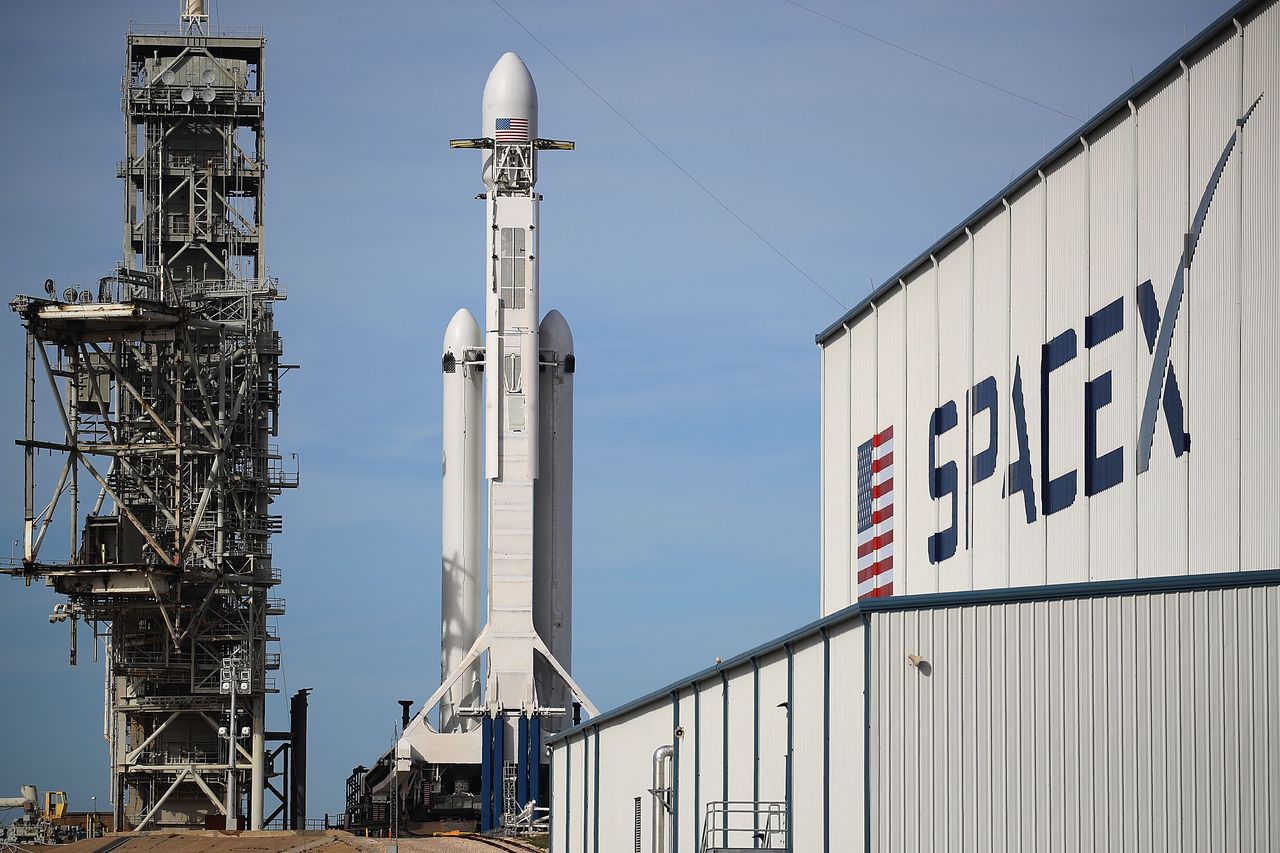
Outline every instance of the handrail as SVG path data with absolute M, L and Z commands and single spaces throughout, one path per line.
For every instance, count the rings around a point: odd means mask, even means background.
M 703 853 L 712 853 L 717 850 L 750 848 L 757 849 L 790 849 L 789 823 L 786 803 L 781 801 L 714 801 L 707 804 L 699 850 Z
M 187 24 L 157 23 L 137 23 L 130 21 L 128 35 L 144 35 L 206 38 L 262 37 L 264 32 L 263 27 L 243 26 L 221 26 L 216 28 L 210 27 L 206 24 L 207 32 L 192 32 Z

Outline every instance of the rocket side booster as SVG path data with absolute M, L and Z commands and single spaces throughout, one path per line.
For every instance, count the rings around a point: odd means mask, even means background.
M 446 333 L 442 365 L 444 378 L 441 683 L 405 729 L 395 748 L 396 776 L 406 779 L 415 763 L 482 765 L 481 829 L 497 825 L 502 766 L 512 760 L 519 764 L 521 804 L 537 798 L 542 733 L 560 729 L 575 702 L 594 716 L 597 710 L 570 676 L 572 492 L 572 392 L 575 363 L 572 335 L 562 314 L 553 310 L 539 322 L 540 195 L 536 191 L 538 151 L 573 149 L 573 143 L 538 138 L 538 94 L 525 64 L 513 52 L 501 56 L 485 83 L 481 137 L 451 141 L 451 147 L 482 149 L 485 189 L 485 309 L 479 325 L 465 309 L 456 312 Z M 480 580 L 480 499 L 487 479 L 487 619 L 480 626 L 478 600 Z M 476 682 L 482 655 L 487 655 L 483 691 Z M 430 713 L 440 706 L 439 729 L 432 726 Z
M 571 660 L 572 596 L 573 377 L 576 366 L 572 334 L 561 312 L 551 309 L 539 326 L 539 345 L 543 367 L 540 377 L 541 422 L 539 432 L 539 454 L 542 474 L 535 484 L 534 517 L 534 569 L 533 612 L 535 628 L 554 656 L 569 669 Z M 542 701 L 554 707 L 568 707 L 572 699 L 563 680 L 559 679 L 545 661 L 535 660 L 535 677 Z M 564 717 L 545 720 L 543 729 L 554 732 L 563 728 Z
M 482 395 L 483 337 L 474 318 L 468 310 L 459 308 L 446 329 L 442 362 L 443 405 L 441 613 L 441 676 L 442 682 L 458 667 L 479 634 L 482 626 L 480 606 L 483 573 L 482 530 Z M 468 728 L 466 718 L 456 718 L 455 707 L 475 705 L 479 698 L 477 668 L 473 665 L 441 702 L 441 732 Z

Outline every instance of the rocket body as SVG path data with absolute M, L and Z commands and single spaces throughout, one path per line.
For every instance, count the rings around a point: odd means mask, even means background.
M 548 774 L 542 736 L 563 728 L 578 704 L 592 717 L 598 712 L 570 675 L 572 539 L 572 399 L 575 364 L 572 333 L 559 311 L 540 317 L 540 195 L 536 192 L 538 151 L 573 149 L 573 143 L 538 138 L 538 96 L 527 67 L 510 52 L 497 62 L 484 88 L 481 137 L 451 141 L 451 147 L 482 149 L 484 192 L 484 310 L 479 323 L 463 308 L 450 321 L 443 348 L 443 446 L 441 683 L 406 726 L 388 759 L 366 777 L 371 795 L 391 791 L 395 779 L 405 806 L 424 780 L 439 788 L 428 799 L 446 815 L 475 806 L 482 832 L 504 825 L 502 816 L 544 800 L 540 792 Z M 479 589 L 487 589 L 487 607 L 482 625 Z M 435 806 L 424 800 L 413 807 L 429 813 Z M 487 529 L 481 509 L 487 499 Z M 507 795 L 514 780 L 514 803 Z
M 540 196 L 537 192 L 538 100 L 532 77 L 519 57 L 509 52 L 502 56 L 487 79 L 482 102 L 482 137 L 471 144 L 483 148 L 485 219 L 484 311 L 481 321 L 482 344 L 454 344 L 451 351 L 465 349 L 483 370 L 483 480 L 469 460 L 472 446 L 458 438 L 459 423 L 470 427 L 473 375 L 464 371 L 446 376 L 445 501 L 470 501 L 487 480 L 487 670 L 481 707 L 464 674 L 442 701 L 441 730 L 466 729 L 454 716 L 467 713 L 495 716 L 515 711 L 542 718 L 542 730 L 558 730 L 575 693 L 568 685 L 571 619 L 572 413 L 573 339 L 563 315 L 553 311 L 540 321 Z M 446 680 L 461 664 L 460 646 L 467 636 L 480 637 L 459 614 L 472 612 L 469 596 L 475 572 L 455 572 L 459 582 L 442 584 L 442 593 L 454 599 L 441 607 L 453 619 L 442 626 L 442 669 Z M 475 553 L 470 524 L 472 507 L 460 505 L 443 510 L 445 549 L 441 559 L 446 572 Z M 451 480 L 448 448 L 469 461 L 456 467 L 457 476 L 468 479 L 465 487 Z M 462 337 L 462 311 L 450 326 L 449 342 Z

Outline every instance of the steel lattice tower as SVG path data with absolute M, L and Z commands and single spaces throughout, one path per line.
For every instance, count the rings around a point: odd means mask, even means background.
M 26 326 L 25 502 L 23 559 L 7 572 L 44 581 L 66 597 L 50 621 L 70 621 L 72 632 L 82 618 L 106 641 L 105 733 L 109 746 L 116 826 L 126 828 L 197 827 L 247 813 L 251 829 L 263 824 L 265 701 L 280 662 L 270 617 L 283 614 L 283 602 L 270 594 L 281 577 L 271 555 L 271 535 L 281 529 L 281 516 L 270 513 L 273 498 L 299 481 L 274 444 L 278 423 L 282 344 L 274 325 L 274 306 L 286 293 L 264 267 L 264 41 L 261 32 L 210 33 L 200 3 L 187 3 L 181 27 L 132 29 L 127 35 L 123 84 L 126 153 L 117 170 L 125 185 L 124 261 L 93 290 L 59 292 L 51 280 L 43 297 L 17 296 L 10 305 Z M 42 556 L 54 518 L 69 520 L 68 553 Z M 59 471 L 51 493 L 37 502 L 37 457 L 47 454 L 40 471 Z

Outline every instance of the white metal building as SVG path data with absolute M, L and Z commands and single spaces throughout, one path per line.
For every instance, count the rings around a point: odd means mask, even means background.
M 1274 447 L 1280 392 L 1274 373 L 1280 359 L 1280 11 L 1271 3 L 1242 3 L 1027 171 L 822 334 L 822 614 L 835 612 L 884 580 L 898 594 L 1280 567 L 1280 456 Z M 887 431 L 893 436 L 890 513 L 872 523 L 868 510 L 870 471 L 859 467 L 858 451 Z
M 1280 839 L 1280 572 L 1218 574 L 871 599 L 597 718 L 552 740 L 552 849 L 558 853 L 597 853 L 769 848 L 834 853 L 855 850 L 1276 850 Z M 668 744 L 672 749 L 656 785 L 651 756 Z M 726 835 L 720 802 L 762 805 L 730 813 Z M 670 814 L 658 804 L 653 789 L 670 798 Z
M 1280 849 L 1280 457 L 1275 446 L 1280 391 L 1280 2 L 1248 0 L 1232 9 L 818 337 L 822 355 L 822 620 L 552 738 L 552 844 L 557 853 L 782 848 L 799 851 L 950 849 Z

